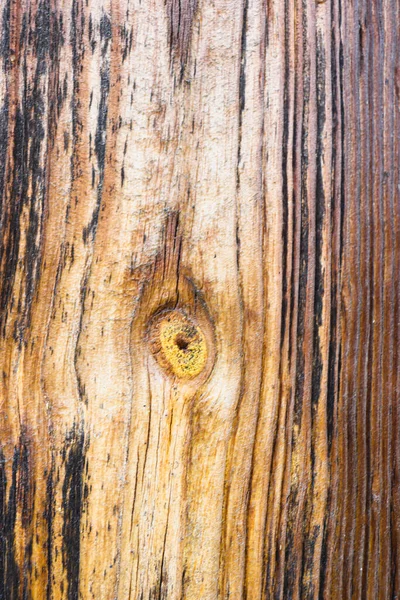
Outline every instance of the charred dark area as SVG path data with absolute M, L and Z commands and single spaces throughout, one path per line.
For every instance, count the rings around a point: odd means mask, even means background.
M 34 483 L 33 478 L 33 455 L 31 445 L 25 436 L 21 436 L 20 442 L 14 449 L 13 456 L 7 459 L 12 462 L 11 470 L 6 468 L 6 460 L 4 452 L 0 448 L 0 599 L 5 600 L 17 600 L 21 598 L 27 598 L 27 576 L 32 569 L 31 556 L 32 551 L 31 540 L 31 525 L 33 514 Z M 17 563 L 16 552 L 16 544 L 20 542 L 15 537 L 15 529 L 17 521 L 26 533 L 23 551 L 23 565 Z
M 80 525 L 82 513 L 83 491 L 83 474 L 85 463 L 85 445 L 83 432 L 76 427 L 71 432 L 66 441 L 63 451 L 63 456 L 65 467 L 65 473 L 62 491 L 62 508 L 64 521 L 62 530 L 63 536 L 63 564 L 67 572 L 68 586 L 68 600 L 75 600 L 78 596 L 79 577 L 80 565 Z
M 30 580 L 39 574 L 33 568 L 32 556 L 34 536 L 34 519 L 38 517 L 35 512 L 36 477 L 46 481 L 46 500 L 41 522 L 43 529 L 44 548 L 47 555 L 46 567 L 48 572 L 46 598 L 51 598 L 52 572 L 52 563 L 54 559 L 53 538 L 53 525 L 56 506 L 56 488 L 58 484 L 54 468 L 46 469 L 41 473 L 35 469 L 34 456 L 38 456 L 38 448 L 34 446 L 31 440 L 24 434 L 14 449 L 12 455 L 6 458 L 4 449 L 0 449 L 0 600 L 17 600 L 30 598 Z M 63 516 L 62 535 L 63 565 L 67 573 L 68 581 L 68 600 L 78 599 L 80 552 L 80 523 L 84 499 L 83 494 L 83 471 L 85 463 L 85 449 L 83 433 L 76 427 L 68 435 L 61 451 L 63 471 L 61 512 Z M 23 532 L 23 543 L 21 556 L 21 536 Z

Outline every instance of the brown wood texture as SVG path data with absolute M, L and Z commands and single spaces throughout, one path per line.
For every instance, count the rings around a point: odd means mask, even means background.
M 1 37 L 0 106 L 0 599 L 4 600 L 309 600 L 394 600 L 400 598 L 400 400 L 399 396 L 400 288 L 400 0 L 0 0 Z

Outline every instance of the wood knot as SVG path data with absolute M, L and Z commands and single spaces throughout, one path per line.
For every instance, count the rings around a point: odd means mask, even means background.
M 165 310 L 155 316 L 151 321 L 149 329 L 149 341 L 151 350 L 160 366 L 170 374 L 180 379 L 190 380 L 200 375 L 206 366 L 209 353 L 208 351 L 206 337 L 199 325 L 180 310 Z

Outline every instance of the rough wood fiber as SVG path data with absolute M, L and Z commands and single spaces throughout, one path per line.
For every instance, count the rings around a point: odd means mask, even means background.
M 400 87 L 399 0 L 1 0 L 0 139 L 0 364 L 0 599 L 237 600 L 393 600 L 400 597 L 400 401 L 399 397 L 400 201 Z

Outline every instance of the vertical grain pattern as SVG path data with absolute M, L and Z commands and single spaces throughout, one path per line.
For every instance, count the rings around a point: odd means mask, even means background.
M 217 0 L 0 0 L 0 364 L 0 599 L 192 599 L 282 600 L 325 599 L 393 600 L 400 595 L 400 400 L 399 396 L 400 200 L 399 0 Z M 175 335 L 161 339 L 162 326 Z

